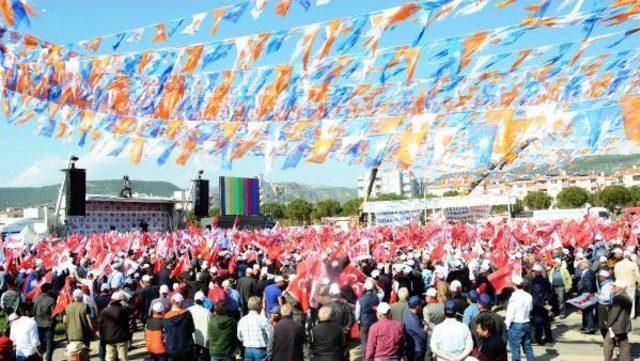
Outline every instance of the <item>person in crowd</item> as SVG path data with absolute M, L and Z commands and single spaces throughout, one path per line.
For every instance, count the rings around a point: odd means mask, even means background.
M 151 301 L 150 306 L 151 307 L 156 303 L 160 303 L 163 305 L 163 309 L 167 311 L 171 309 L 172 305 L 170 298 L 169 300 L 169 295 L 170 291 L 168 286 L 163 284 L 159 288 L 159 296 Z M 147 312 L 151 313 L 151 309 Z
M 630 351 L 630 346 L 628 338 L 628 334 L 631 330 L 631 324 L 632 302 L 627 293 L 628 286 L 623 280 L 616 280 L 613 285 L 613 290 L 614 294 L 611 307 L 609 311 L 607 320 L 608 330 L 604 342 L 603 351 L 604 349 L 604 360 L 609 361 L 613 359 L 614 348 L 619 348 L 619 361 L 627 361 L 631 360 Z
M 480 361 L 508 361 L 508 357 L 506 344 L 498 333 L 497 333 L 495 321 L 487 314 L 481 314 L 476 317 L 475 327 L 477 335 L 482 341 L 478 347 L 474 350 L 473 355 L 475 357 Z
M 221 283 L 225 293 L 225 299 L 227 307 L 227 314 L 236 320 L 239 320 L 241 315 L 241 300 L 238 291 L 231 286 L 231 280 L 227 279 Z
M 597 289 L 595 273 L 589 265 L 589 260 L 584 259 L 580 262 L 579 267 L 581 274 L 576 289 L 577 295 L 592 294 L 596 293 Z M 596 332 L 596 318 L 595 313 L 596 305 L 595 305 L 582 309 L 582 326 L 581 328 L 584 333 L 593 334 Z
M 479 313 L 470 321 L 469 327 L 473 337 L 475 346 L 477 347 L 482 345 L 483 339 L 478 334 L 476 324 L 477 318 L 482 315 L 484 318 L 488 318 L 492 320 L 494 324 L 493 327 L 495 334 L 500 337 L 505 344 L 508 342 L 508 334 L 504 319 L 495 312 L 492 311 L 493 303 L 490 295 L 483 292 L 478 298 Z
M 445 281 L 446 277 L 446 269 L 440 266 L 436 268 L 435 272 L 436 279 L 434 287 L 437 291 L 437 297 L 439 303 L 443 303 L 449 298 L 450 294 L 450 285 Z
M 152 282 L 153 276 L 146 274 L 141 277 L 142 285 L 142 289 L 139 296 L 140 300 L 139 305 L 140 305 L 139 312 L 140 317 L 142 322 L 144 323 L 150 314 L 151 307 L 152 301 L 160 297 L 159 287 Z
M 537 263 L 532 267 L 533 275 L 534 275 L 531 286 L 531 295 L 533 299 L 533 305 L 532 314 L 534 323 L 535 335 L 535 340 L 537 344 L 542 345 L 546 343 L 553 343 L 549 313 L 550 308 L 549 304 L 552 294 L 551 284 L 544 274 L 545 269 L 541 264 Z
M 462 286 L 461 282 L 457 280 L 453 280 L 450 284 L 449 289 L 450 295 L 449 299 L 454 301 L 457 307 L 457 311 L 456 312 L 458 320 L 462 321 L 462 317 L 464 312 L 468 305 L 467 299 L 462 295 Z
M 348 336 L 355 322 L 354 314 L 351 307 L 341 297 L 341 290 L 337 283 L 332 283 L 329 288 L 330 301 L 326 304 L 331 310 L 331 320 L 343 328 L 343 333 Z
M 620 252 L 621 248 L 616 248 L 617 252 L 614 253 L 614 257 L 618 260 L 614 267 L 614 273 L 615 279 L 624 282 L 627 286 L 626 292 L 632 303 L 630 318 L 635 318 L 636 300 L 636 294 L 638 287 L 640 284 L 640 271 L 638 263 L 630 261 L 631 252 L 627 251 Z
M 387 302 L 382 302 L 377 305 L 376 314 L 378 321 L 371 325 L 368 333 L 364 361 L 384 360 L 399 361 L 403 355 L 404 339 L 402 325 L 398 322 L 391 319 L 390 314 L 390 306 Z
M 55 327 L 55 321 L 52 317 L 52 311 L 56 304 L 56 300 L 50 296 L 51 284 L 47 282 L 40 285 L 40 293 L 33 299 L 35 319 L 38 326 L 38 334 L 41 347 L 44 351 L 43 357 L 45 361 L 52 361 L 53 352 L 55 347 L 54 341 Z
M 461 322 L 456 319 L 458 312 L 458 306 L 454 300 L 446 300 L 444 307 L 446 319 L 441 323 L 435 326 L 430 339 L 430 344 L 431 352 L 436 356 L 439 361 L 452 360 L 450 359 L 463 360 L 473 351 L 473 340 L 469 328 Z
M 14 361 L 13 353 L 14 347 L 13 343 L 10 337 L 10 327 L 0 332 L 0 361 Z
M 194 304 L 187 309 L 190 312 L 193 319 L 195 330 L 193 335 L 194 337 L 194 354 L 196 360 L 207 360 L 210 358 L 207 346 L 208 336 L 208 326 L 210 321 L 211 315 L 210 311 L 203 306 L 203 303 L 205 299 L 205 294 L 201 291 L 197 291 L 194 296 Z
M 562 258 L 555 258 L 553 261 L 553 267 L 549 273 L 549 280 L 556 298 L 558 306 L 555 314 L 561 315 L 564 311 L 564 304 L 566 300 L 566 296 L 572 287 L 572 278 L 567 269 L 563 264 Z
M 444 311 L 444 303 L 439 302 L 437 292 L 435 288 L 432 287 L 426 290 L 426 304 L 423 308 L 423 318 L 425 325 L 426 333 L 428 342 L 426 352 L 427 357 L 431 357 L 430 345 L 429 341 L 435 327 L 437 325 L 443 322 L 446 317 Z
M 478 293 L 483 293 L 488 294 L 491 298 L 492 303 L 495 301 L 496 293 L 495 287 L 493 285 L 489 280 L 488 276 L 491 271 L 491 267 L 489 263 L 484 263 L 480 266 L 478 276 L 477 274 L 475 282 L 476 286 L 476 289 L 480 289 L 483 291 Z
M 15 348 L 15 361 L 35 361 L 41 359 L 40 346 L 40 340 L 38 334 L 38 326 L 36 321 L 33 317 L 32 306 L 28 304 L 22 304 L 17 311 L 17 319 L 11 321 L 11 325 L 10 338 Z
M 20 301 L 20 294 L 17 292 L 15 283 L 11 278 L 6 282 L 7 286 L 7 290 L 2 293 L 2 296 L 0 296 L 0 307 L 5 315 L 9 315 L 17 312 Z
M 163 326 L 163 321 L 165 309 L 162 303 L 158 302 L 151 306 L 152 315 L 147 320 L 145 324 L 144 338 L 147 351 L 149 355 L 149 361 L 168 361 L 168 357 L 166 353 L 165 342 L 165 336 Z
M 184 309 L 184 296 L 180 293 L 176 293 L 171 296 L 171 309 L 165 313 L 163 323 L 163 328 L 165 336 L 165 349 L 171 361 L 191 361 L 193 354 L 192 350 L 194 344 L 192 335 L 195 330 L 194 322 L 191 313 Z
M 82 301 L 83 297 L 83 292 L 77 288 L 72 294 L 72 300 L 74 301 L 65 307 L 63 321 L 66 327 L 67 339 L 70 342 L 80 342 L 87 347 L 89 347 L 93 333 L 93 324 L 90 315 L 89 306 Z
M 603 338 L 605 340 L 608 329 L 608 324 L 607 326 L 609 310 L 613 301 L 613 282 L 609 270 L 600 270 L 598 273 L 598 284 L 599 284 L 597 297 L 598 301 L 597 305 L 598 327 Z
M 224 301 L 215 304 L 214 313 L 209 322 L 208 329 L 208 342 L 209 352 L 212 361 L 234 361 L 236 352 L 239 346 L 237 338 L 237 322 L 226 314 L 226 305 Z
M 391 304 L 391 318 L 396 321 L 400 322 L 402 324 L 404 321 L 404 316 L 405 312 L 407 312 L 409 308 L 408 303 L 409 293 L 408 289 L 403 287 L 399 289 L 397 293 L 398 299 L 396 303 Z
M 305 340 L 305 332 L 304 327 L 292 318 L 293 307 L 289 304 L 284 303 L 280 309 L 281 318 L 275 326 L 273 332 L 272 361 L 303 361 L 303 347 Z
M 406 344 L 405 349 L 407 361 L 424 361 L 427 349 L 427 334 L 425 331 L 424 323 L 417 313 L 418 309 L 423 306 L 423 300 L 418 296 L 411 296 L 408 302 L 409 309 L 405 312 L 403 320 L 405 343 Z
M 530 321 L 531 314 L 533 307 L 533 299 L 531 295 L 523 289 L 524 285 L 524 280 L 518 276 L 512 277 L 512 283 L 516 289 L 511 296 L 508 302 L 506 313 L 505 322 L 508 332 L 509 343 L 513 361 L 519 361 L 521 358 L 521 347 L 524 351 L 527 361 L 535 361 L 532 345 L 532 339 Z
M 468 305 L 464 311 L 462 317 L 462 321 L 465 325 L 469 327 L 471 320 L 475 317 L 480 313 L 480 309 L 478 305 L 478 294 L 476 290 L 471 290 L 467 292 L 467 299 Z
M 310 346 L 311 359 L 314 361 L 344 361 L 347 345 L 346 337 L 342 327 L 331 319 L 332 308 L 323 305 L 318 311 L 318 323 L 311 329 Z
M 379 304 L 382 298 L 380 294 L 376 294 L 376 288 L 373 279 L 367 279 L 364 284 L 365 293 L 356 301 L 355 316 L 358 323 L 362 349 L 366 349 L 367 345 L 367 340 L 370 327 L 377 321 L 376 313 L 376 308 Z
M 284 278 L 281 276 L 276 276 L 274 280 L 275 283 L 270 285 L 266 286 L 264 290 L 263 304 L 263 308 L 267 317 L 269 317 L 270 310 L 276 305 L 281 306 L 282 302 L 281 298 L 284 285 Z
M 129 311 L 123 304 L 126 300 L 126 296 L 123 291 L 117 291 L 112 296 L 112 301 L 101 313 L 99 319 L 99 327 L 100 337 L 106 346 L 106 361 L 114 361 L 118 360 L 123 361 L 128 361 L 128 350 L 129 342 L 131 337 L 129 319 L 130 316 Z
M 241 300 L 243 313 L 248 312 L 247 303 L 249 298 L 256 295 L 255 291 L 256 289 L 257 280 L 254 276 L 254 270 L 251 268 L 247 268 L 245 272 L 245 276 L 238 279 L 237 284 L 237 289 Z
M 99 290 L 94 297 L 94 301 L 96 305 L 98 313 L 99 313 L 108 306 L 111 300 L 111 292 L 110 287 L 108 283 L 104 283 L 100 285 Z
M 237 337 L 244 347 L 244 361 L 264 361 L 267 356 L 267 347 L 271 342 L 273 331 L 267 319 L 258 313 L 262 310 L 261 301 L 259 297 L 254 296 L 249 298 L 248 303 L 248 314 L 242 317 L 238 323 L 237 332 Z

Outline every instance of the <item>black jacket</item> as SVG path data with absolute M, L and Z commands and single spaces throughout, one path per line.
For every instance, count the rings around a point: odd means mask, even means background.
M 311 350 L 312 360 L 317 361 L 340 361 L 344 360 L 344 356 L 346 344 L 346 339 L 341 327 L 341 326 L 333 322 L 326 321 L 328 322 L 320 322 L 311 330 L 311 342 L 310 346 Z
M 246 276 L 241 278 L 237 282 L 237 289 L 239 293 L 242 303 L 246 305 L 250 297 L 256 295 L 255 290 L 257 282 L 255 278 Z
M 118 302 L 113 302 L 100 313 L 100 331 L 101 339 L 107 344 L 113 344 L 125 342 L 130 339 L 129 311 Z
M 593 270 L 589 268 L 589 269 L 585 270 L 583 274 L 579 280 L 576 289 L 578 295 L 586 293 L 593 293 L 597 292 L 597 288 L 596 283 L 595 274 Z
M 290 317 L 283 317 L 275 326 L 273 336 L 272 359 L 274 361 L 302 361 L 304 358 L 303 354 L 304 334 L 304 329 L 302 325 L 295 321 Z
M 351 328 L 355 322 L 355 316 L 350 306 L 345 302 L 337 300 L 332 300 L 326 304 L 331 310 L 331 315 L 330 317 L 333 322 L 340 325 L 345 333 L 346 334 L 350 333 Z
M 607 325 L 612 328 L 615 335 L 625 335 L 631 331 L 631 325 L 630 314 L 632 306 L 632 302 L 626 294 L 622 293 L 614 296 L 612 301 L 612 305 L 609 311 Z
M 140 298 L 142 311 L 142 315 L 146 315 L 149 314 L 149 310 L 151 306 L 151 301 L 159 297 L 159 287 L 155 285 L 148 285 L 144 287 L 140 293 Z

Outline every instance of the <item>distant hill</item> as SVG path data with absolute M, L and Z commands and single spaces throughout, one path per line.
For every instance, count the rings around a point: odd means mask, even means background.
M 301 198 L 313 202 L 326 199 L 335 199 L 343 201 L 356 197 L 357 193 L 355 188 L 339 187 L 314 187 L 293 182 L 279 183 L 269 183 L 265 182 L 263 186 L 264 201 L 282 201 L 287 202 L 297 198 Z M 49 204 L 54 206 L 58 193 L 59 185 L 37 187 L 0 187 L 0 209 L 15 207 L 19 208 Z M 158 181 L 149 181 L 131 180 L 134 193 L 160 197 L 171 197 L 174 191 L 181 189 L 170 182 Z M 87 194 L 119 195 L 121 188 L 121 180 L 87 181 Z M 216 182 L 211 182 L 210 194 L 213 198 L 211 206 L 217 207 L 219 194 Z M 285 190 L 280 198 L 276 197 L 274 191 L 275 187 L 281 187 Z

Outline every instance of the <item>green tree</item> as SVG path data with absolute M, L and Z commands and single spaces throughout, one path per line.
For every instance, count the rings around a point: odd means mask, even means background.
M 310 217 L 313 211 L 313 205 L 310 203 L 302 199 L 296 199 L 286 205 L 284 214 L 287 219 L 294 221 L 299 224 L 302 224 L 310 221 Z
M 516 199 L 515 204 L 511 205 L 511 215 L 513 216 L 518 213 L 522 212 L 524 209 L 523 201 L 519 199 Z M 491 213 L 494 214 L 502 214 L 507 213 L 507 212 L 509 208 L 507 205 L 495 205 L 491 207 Z
M 268 216 L 272 217 L 276 219 L 280 219 L 284 218 L 285 212 L 285 205 L 277 202 L 267 202 L 260 206 L 260 213 L 264 216 Z
M 452 197 L 461 195 L 461 193 L 457 190 L 451 190 L 444 192 L 442 196 L 445 197 Z
M 617 207 L 621 207 L 626 206 L 632 202 L 632 195 L 629 189 L 624 186 L 620 185 L 612 185 L 605 188 L 597 194 L 597 204 L 607 208 L 612 211 Z
M 378 196 L 371 199 L 369 200 L 374 201 L 385 201 L 402 200 L 407 199 L 403 196 L 398 194 L 392 193 L 382 193 L 384 194 L 379 194 Z
M 208 216 L 211 217 L 216 217 L 220 215 L 220 209 L 216 207 L 209 209 L 209 213 Z
M 312 215 L 313 218 L 318 220 L 324 217 L 330 217 L 338 215 L 342 212 L 342 208 L 341 203 L 337 201 L 332 199 L 326 199 L 328 200 L 323 200 L 316 203 L 313 210 Z
M 511 207 L 512 215 L 514 215 L 524 211 L 524 202 L 520 199 L 516 199 L 515 204 L 514 203 Z
M 341 214 L 344 216 L 349 216 L 356 215 L 359 213 L 361 205 L 364 199 L 360 198 L 355 198 L 345 201 L 342 205 L 342 210 Z
M 632 201 L 635 204 L 633 205 L 637 205 L 640 204 L 640 186 L 636 185 L 629 187 L 629 191 L 631 195 Z
M 533 191 L 535 192 L 530 192 L 526 195 L 524 199 L 524 203 L 529 209 L 534 210 L 539 210 L 548 209 L 552 202 L 552 198 L 545 192 L 537 191 Z
M 578 187 L 567 187 L 558 193 L 557 202 L 558 208 L 578 208 L 582 206 L 589 201 L 590 197 L 589 192 L 582 188 Z

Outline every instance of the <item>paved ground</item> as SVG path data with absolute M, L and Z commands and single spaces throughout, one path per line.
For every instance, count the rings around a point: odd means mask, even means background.
M 573 361 L 602 360 L 602 340 L 599 334 L 595 335 L 587 335 L 580 333 L 580 325 L 581 319 L 579 313 L 574 313 L 565 319 L 558 319 L 554 322 L 553 331 L 557 341 L 553 344 L 542 346 L 534 346 L 536 360 Z M 143 339 L 143 334 L 140 332 L 134 336 L 134 343 L 132 348 L 129 353 L 129 360 L 143 360 L 146 354 Z M 632 345 L 632 360 L 640 359 L 640 319 L 634 321 L 634 330 L 630 336 L 630 340 Z M 63 348 L 58 348 L 54 354 L 54 360 L 64 360 L 64 352 Z M 97 349 L 97 342 L 92 342 L 92 360 L 98 360 Z

